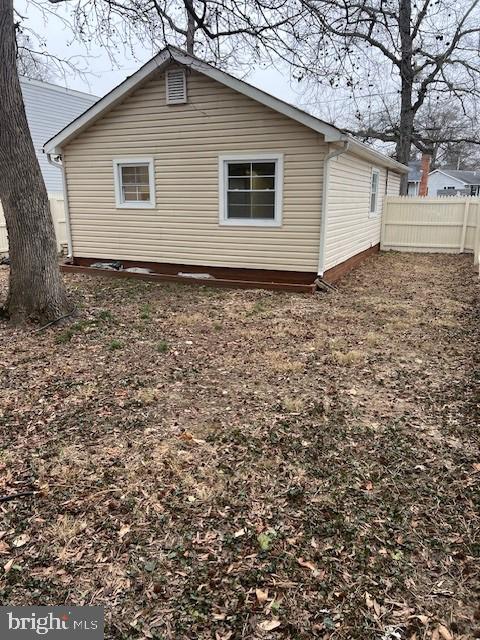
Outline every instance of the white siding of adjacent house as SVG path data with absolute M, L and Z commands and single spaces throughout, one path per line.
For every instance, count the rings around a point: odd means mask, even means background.
M 316 272 L 318 261 L 323 169 L 323 158 L 327 148 L 321 135 L 301 124 L 205 76 L 193 72 L 188 75 L 187 104 L 166 105 L 164 74 L 154 77 L 66 146 L 63 153 L 67 177 L 69 206 L 74 255 L 78 257 L 109 258 L 166 263 Z M 284 153 L 283 219 L 281 228 L 219 225 L 219 176 L 218 159 L 221 154 L 258 152 Z M 156 206 L 152 209 L 116 209 L 112 160 L 129 156 L 153 157 L 155 169 Z
M 51 165 L 42 150 L 44 143 L 82 113 L 99 99 L 95 96 L 67 89 L 53 84 L 21 78 L 20 81 L 27 118 L 35 149 L 47 190 L 51 192 L 59 192 L 63 191 L 61 173 L 60 169 Z
M 379 243 L 381 232 L 381 219 L 385 193 L 398 196 L 400 185 L 400 175 L 392 171 L 359 158 L 350 152 L 331 160 L 328 195 L 327 237 L 325 258 L 326 258 L 325 270 L 332 268 L 353 256 Z M 369 213 L 370 209 L 371 177 L 373 167 L 380 171 L 379 182 L 377 216 L 371 217 Z
M 437 171 L 430 174 L 428 180 L 428 195 L 431 197 L 437 197 L 437 191 L 445 191 L 445 195 L 448 195 L 448 188 L 450 187 L 454 189 L 465 189 L 465 184 L 459 180 Z

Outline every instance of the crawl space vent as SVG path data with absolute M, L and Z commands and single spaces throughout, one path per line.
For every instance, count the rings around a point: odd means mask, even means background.
M 178 104 L 187 102 L 186 87 L 186 79 L 184 69 L 175 69 L 167 72 L 166 77 L 166 100 L 167 104 Z

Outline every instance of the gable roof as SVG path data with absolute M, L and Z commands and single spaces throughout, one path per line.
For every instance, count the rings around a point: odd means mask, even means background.
M 443 168 L 435 170 L 448 176 L 465 184 L 474 185 L 480 185 L 480 172 L 475 171 L 463 170 L 451 170 L 447 168 Z
M 349 142 L 350 150 L 375 162 L 403 173 L 408 172 L 408 167 L 371 148 L 338 128 L 233 76 L 173 46 L 168 46 L 149 61 L 136 72 L 107 94 L 44 144 L 44 152 L 51 154 L 61 154 L 61 148 L 122 101 L 155 73 L 163 71 L 172 62 L 182 65 L 207 76 L 298 122 L 323 135 L 326 142 Z

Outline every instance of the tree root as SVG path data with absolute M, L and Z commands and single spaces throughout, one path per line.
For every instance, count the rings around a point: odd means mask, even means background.
M 39 333 L 46 329 L 47 328 L 65 319 L 70 317 L 75 313 L 75 309 L 72 310 L 72 311 L 67 314 L 64 315 L 45 324 L 39 328 L 34 331 L 34 333 Z

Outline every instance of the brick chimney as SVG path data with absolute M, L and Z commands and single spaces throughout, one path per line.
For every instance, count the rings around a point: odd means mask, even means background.
M 421 196 L 428 196 L 428 180 L 430 167 L 431 157 L 430 155 L 422 153 L 421 162 L 421 176 L 418 195 Z

